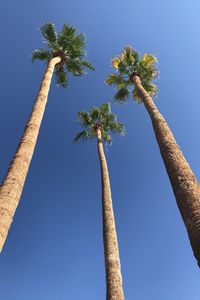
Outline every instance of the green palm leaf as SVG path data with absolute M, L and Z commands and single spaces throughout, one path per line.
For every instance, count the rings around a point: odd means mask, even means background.
M 108 76 L 106 80 L 106 83 L 109 85 L 118 85 L 124 82 L 123 78 L 121 78 L 123 77 L 117 74 L 113 73 L 109 75 Z
M 101 121 L 100 120 L 101 116 L 100 114 L 100 110 L 96 107 L 92 107 L 89 112 L 91 118 L 93 122 L 97 120 Z
M 135 101 L 139 103 L 142 103 L 142 101 L 138 91 L 135 89 L 132 91 L 132 96 Z
M 119 103 L 124 103 L 129 97 L 130 93 L 128 89 L 129 88 L 124 88 L 124 87 L 120 89 L 117 91 L 117 92 L 114 96 L 114 100 Z
M 57 86 L 61 86 L 65 88 L 67 87 L 68 83 L 68 77 L 66 72 L 65 72 L 63 67 L 62 67 L 58 69 L 57 69 L 55 73 L 56 77 Z
M 125 47 L 122 53 L 121 57 L 122 61 L 126 64 L 125 65 L 131 66 L 134 65 L 135 62 L 134 53 L 133 49 L 129 46 L 127 47 Z
M 79 60 L 80 59 L 68 59 L 66 62 L 65 66 L 68 71 L 69 72 L 75 76 L 80 76 L 84 74 L 85 73 L 84 69 L 81 64 Z
M 83 127 L 85 127 L 90 126 L 91 122 L 91 119 L 89 113 L 85 112 L 87 111 L 82 111 L 80 112 L 79 112 L 77 116 L 79 121 L 82 122 Z
M 34 51 L 32 55 L 32 61 L 37 60 L 35 59 L 42 60 L 48 60 L 48 62 L 51 58 L 51 53 L 49 51 L 42 49 L 38 49 Z
M 68 74 L 70 73 L 75 76 L 80 76 L 86 73 L 86 69 L 95 70 L 92 64 L 88 61 L 84 59 L 86 54 L 85 49 L 85 35 L 81 33 L 78 35 L 75 27 L 64 24 L 60 33 L 56 34 L 55 25 L 52 23 L 48 22 L 43 25 L 40 28 L 41 33 L 45 41 L 45 45 L 47 49 L 38 49 L 33 52 L 32 57 L 33 61 L 37 59 L 50 61 L 53 57 L 60 57 L 61 61 L 56 66 L 55 74 L 58 87 L 59 86 L 66 87 L 68 83 Z
M 112 144 L 112 138 L 107 132 L 103 132 L 102 137 L 103 140 L 110 145 Z
M 59 35 L 59 37 L 62 37 L 66 39 L 72 39 L 76 34 L 76 28 L 72 26 L 70 26 L 66 24 L 64 24 L 62 29 Z
M 81 51 L 79 50 L 85 47 L 85 35 L 81 33 L 74 37 L 73 42 L 73 49 L 76 53 L 76 51 Z
M 88 61 L 87 60 L 83 60 L 79 62 L 81 63 L 80 64 L 85 67 L 86 67 L 91 70 L 95 71 L 95 69 L 93 65 Z
M 75 136 L 74 141 L 74 142 L 78 142 L 79 140 L 86 141 L 88 139 L 88 135 L 86 131 L 82 131 L 80 132 Z
M 40 27 L 40 31 L 42 34 L 44 38 L 47 43 L 52 43 L 56 42 L 57 38 L 57 34 L 55 29 L 55 25 L 52 23 L 48 22 L 46 23 Z
M 111 107 L 110 103 L 103 103 L 100 107 L 99 111 L 100 109 L 100 111 L 105 117 L 106 119 L 106 117 L 111 115 Z
M 157 59 L 153 54 L 146 53 L 140 58 L 139 53 L 129 46 L 126 46 L 120 55 L 114 57 L 112 61 L 112 65 L 117 71 L 117 73 L 111 74 L 107 76 L 106 83 L 109 85 L 115 85 L 118 91 L 114 96 L 116 102 L 122 103 L 128 100 L 131 94 L 136 101 L 140 103 L 142 102 L 139 93 L 134 89 L 134 85 L 132 79 L 133 76 L 136 75 L 140 77 L 141 82 L 143 86 L 150 95 L 153 96 L 156 94 L 157 87 L 152 81 L 158 74 L 156 66 Z
M 125 134 L 124 125 L 122 123 L 116 122 L 117 123 L 112 123 L 110 126 L 111 131 L 114 133 L 114 132 L 119 133 L 123 135 Z
M 97 137 L 97 129 L 100 129 L 102 134 L 102 140 L 110 144 L 112 143 L 112 138 L 110 134 L 115 133 L 124 134 L 124 125 L 121 123 L 117 121 L 117 119 L 116 115 L 111 112 L 111 108 L 110 103 L 103 103 L 99 108 L 97 107 L 93 107 L 88 111 L 90 112 L 82 111 L 77 114 L 78 121 L 80 121 L 84 130 L 79 133 L 75 136 L 75 141 L 79 141 L 81 139 L 86 140 L 86 139 L 90 140 L 96 137 Z

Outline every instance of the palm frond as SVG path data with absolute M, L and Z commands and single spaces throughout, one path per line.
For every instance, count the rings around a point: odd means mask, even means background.
M 133 74 L 138 75 L 140 78 L 142 85 L 151 96 L 155 95 L 157 89 L 156 85 L 152 83 L 152 80 L 158 75 L 158 71 L 156 67 L 157 58 L 153 54 L 145 53 L 141 58 L 138 52 L 134 50 L 131 46 L 125 47 L 120 56 L 114 57 L 112 62 L 114 68 L 118 70 L 116 74 L 111 74 L 107 77 L 106 82 L 109 85 L 115 85 L 118 90 L 113 99 L 117 102 L 122 103 L 126 101 L 130 95 L 129 87 L 131 88 L 131 92 L 134 99 L 138 102 L 142 103 L 141 98 L 137 90 L 134 89 L 134 84 L 132 80 Z M 130 87 L 133 86 L 133 89 Z
M 38 49 L 34 51 L 32 55 L 32 61 L 35 61 L 36 59 L 41 60 L 50 60 L 51 58 L 51 53 L 49 51 L 42 49 Z
M 112 144 L 112 138 L 107 132 L 103 132 L 102 137 L 103 140 L 110 145 Z
M 57 38 L 57 34 L 55 29 L 55 25 L 52 23 L 48 22 L 46 23 L 40 27 L 40 31 L 42 35 L 47 43 L 52 43 L 56 42 Z
M 60 48 L 64 50 L 64 51 L 69 50 L 69 47 L 71 47 L 72 41 L 75 36 L 76 32 L 76 28 L 72 26 L 70 26 L 66 24 L 64 24 L 62 29 L 60 33 L 59 32 L 57 36 L 57 40 L 59 47 Z
M 84 74 L 85 73 L 84 69 L 80 63 L 79 59 L 68 59 L 66 62 L 65 67 L 66 65 L 67 70 L 75 76 L 80 76 Z
M 124 132 L 124 125 L 121 123 L 117 121 L 117 118 L 115 114 L 111 112 L 111 107 L 110 103 L 103 103 L 99 108 L 97 107 L 93 107 L 88 111 L 90 112 L 83 111 L 79 112 L 77 116 L 82 125 L 85 130 L 81 132 L 76 136 L 75 140 L 79 140 L 83 137 L 85 139 L 90 140 L 96 137 L 97 137 L 97 129 L 100 129 L 102 134 L 102 140 L 103 140 L 108 143 L 111 144 L 112 140 L 110 133 L 118 133 L 123 134 Z
M 109 74 L 105 82 L 109 85 L 118 85 L 122 83 L 123 83 L 123 79 L 121 75 L 119 74 L 111 73 L 113 74 Z
M 156 94 L 157 90 L 157 86 L 151 82 L 149 81 L 144 81 L 142 84 L 144 88 L 149 94 L 151 96 L 157 95 Z
M 88 133 L 86 131 L 82 131 L 80 132 L 75 136 L 74 141 L 75 142 L 81 141 L 79 140 L 86 141 L 88 138 Z
M 146 68 L 150 68 L 157 62 L 157 58 L 151 54 L 147 53 L 145 53 L 141 59 L 140 62 L 140 64 L 146 67 Z
M 70 26 L 67 24 L 65 22 L 59 36 L 62 36 L 67 39 L 67 38 L 70 39 L 71 39 L 75 36 L 76 32 L 76 28 L 74 26 Z
M 140 56 L 138 52 L 136 51 L 134 51 L 134 54 L 135 66 L 137 66 L 140 60 Z
M 57 86 L 61 86 L 65 88 L 67 87 L 68 83 L 68 77 L 66 72 L 65 72 L 63 67 L 61 67 L 55 72 L 56 78 Z
M 85 47 L 85 35 L 83 33 L 79 33 L 81 34 L 76 35 L 73 40 L 73 47 L 74 51 L 78 51 L 83 48 Z
M 117 120 L 116 115 L 110 112 L 111 113 L 107 113 L 103 114 L 102 119 L 103 117 L 103 124 L 102 128 L 103 127 L 105 131 L 109 131 L 113 123 L 115 123 Z
M 121 57 L 119 56 L 117 56 L 113 58 L 112 61 L 112 66 L 116 69 L 118 69 L 119 64 L 121 61 Z
M 146 79 L 144 80 L 150 81 L 158 75 L 158 72 L 156 66 L 157 58 L 151 54 L 145 53 L 141 59 L 138 65 L 138 73 L 140 74 L 141 78 L 142 79 Z
M 131 66 L 135 63 L 134 51 L 132 47 L 128 46 L 126 47 L 125 47 L 121 55 L 121 61 L 123 61 L 126 65 Z
M 81 60 L 80 63 L 81 65 L 91 70 L 95 71 L 95 68 L 89 61 L 85 60 Z
M 106 115 L 106 116 L 111 114 L 111 107 L 110 103 L 103 103 L 102 105 L 101 103 L 100 109 L 100 113 L 104 115 Z
M 118 134 L 124 135 L 125 133 L 125 128 L 123 123 L 117 122 L 115 122 L 111 124 L 110 127 L 111 132 L 116 133 L 120 133 Z
M 92 120 L 94 121 L 98 120 L 100 116 L 100 112 L 98 108 L 96 107 L 92 107 L 89 112 L 90 115 Z
M 118 67 L 119 73 L 122 74 L 129 76 L 130 76 L 131 72 L 133 72 L 134 68 L 132 65 L 132 69 L 130 72 L 130 69 L 127 65 L 126 61 L 124 60 L 123 60 L 119 63 Z
M 83 123 L 81 124 L 85 127 L 90 126 L 91 122 L 91 119 L 89 114 L 87 113 L 89 112 L 84 111 L 80 111 L 77 116 L 78 120 Z
M 123 103 L 127 101 L 130 94 L 129 90 L 127 89 L 129 88 L 121 88 L 121 90 L 120 88 L 114 96 L 114 100 L 119 103 Z
M 34 51 L 32 56 L 32 60 L 38 59 L 45 60 L 49 60 L 54 57 L 61 57 L 61 62 L 56 65 L 56 70 L 55 74 L 57 78 L 57 84 L 66 87 L 68 79 L 68 72 L 75 76 L 80 76 L 86 73 L 86 69 L 95 70 L 94 66 L 87 60 L 83 59 L 86 54 L 85 49 L 85 35 L 81 33 L 77 34 L 75 27 L 64 24 L 61 32 L 57 34 L 53 23 L 48 22 L 43 25 L 40 28 L 41 33 L 49 50 L 50 51 L 39 49 Z
M 143 103 L 140 95 L 137 89 L 134 89 L 132 92 L 132 96 L 135 101 L 139 103 Z

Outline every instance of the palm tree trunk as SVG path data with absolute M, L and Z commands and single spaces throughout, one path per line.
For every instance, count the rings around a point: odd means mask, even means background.
M 55 65 L 61 61 L 61 57 L 55 57 L 49 62 L 45 73 L 34 105 L 28 122 L 26 126 L 22 137 L 17 150 L 12 160 L 10 165 L 6 176 L 0 188 L 0 252 L 2 249 L 4 244 L 15 213 L 17 207 L 19 203 L 25 181 L 29 167 L 33 154 L 36 143 L 45 108 L 46 104 L 52 77 L 54 71 Z
M 98 151 L 100 162 L 101 169 L 102 187 L 102 201 L 103 223 L 103 229 L 104 251 L 105 258 L 106 280 L 106 300 L 124 300 L 124 297 L 122 285 L 122 279 L 120 261 L 117 237 L 115 225 L 114 214 L 112 204 L 112 200 L 110 184 L 108 169 L 103 147 L 102 141 L 101 130 L 97 128 Z
M 166 169 L 170 180 L 179 209 L 188 232 L 188 234 L 195 258 L 196 258 L 200 268 L 200 187 L 189 165 L 184 157 L 180 148 L 177 144 L 174 137 L 167 124 L 164 118 L 156 107 L 152 99 L 143 87 L 138 76 L 134 76 L 132 80 L 142 99 L 151 119 L 155 134 Z

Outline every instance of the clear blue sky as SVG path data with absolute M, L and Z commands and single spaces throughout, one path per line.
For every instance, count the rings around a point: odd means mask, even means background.
M 96 67 L 96 72 L 90 72 L 83 78 L 71 78 L 68 89 L 57 88 L 53 80 L 47 107 L 34 157 L 32 161 L 22 198 L 4 249 L 0 257 L 0 296 L 2 300 L 105 300 L 105 283 L 102 232 L 100 171 L 95 142 L 84 144 L 72 144 L 73 138 L 80 128 L 76 122 L 76 113 L 80 110 L 112 100 L 114 90 L 103 83 L 110 70 L 111 58 L 120 52 L 125 45 L 133 45 L 140 53 L 151 52 L 158 57 L 160 74 L 157 82 L 159 89 L 156 104 L 166 118 L 176 138 L 198 179 L 200 179 L 200 149 L 199 126 L 200 105 L 198 89 L 200 78 L 200 32 L 200 1 L 172 0 L 165 1 L 151 0 L 98 1 L 80 0 L 35 1 L 25 0 L 16 1 L 1 0 L 1 43 L 0 52 L 1 78 L 0 83 L 1 99 L 0 122 L 0 177 L 2 181 L 18 143 L 39 87 L 45 66 L 42 62 L 31 63 L 30 56 L 33 50 L 42 47 L 42 41 L 36 29 L 46 21 L 53 21 L 59 31 L 64 22 L 75 26 L 87 35 L 87 47 L 88 57 Z M 199 300 L 200 294 L 199 271 L 193 256 L 157 146 L 149 118 L 143 106 L 131 101 L 124 105 L 113 104 L 112 109 L 126 126 L 126 137 L 114 137 L 113 145 L 106 152 L 109 166 L 121 259 L 125 295 L 127 300 Z

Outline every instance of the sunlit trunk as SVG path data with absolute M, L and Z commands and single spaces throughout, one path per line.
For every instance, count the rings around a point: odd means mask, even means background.
M 166 169 L 170 180 L 179 209 L 188 232 L 188 234 L 194 255 L 196 257 L 199 267 L 200 265 L 200 187 L 189 165 L 183 155 L 181 150 L 177 144 L 174 137 L 167 124 L 164 118 L 156 107 L 152 99 L 143 87 L 138 76 L 134 76 L 133 79 L 135 86 L 139 93 L 151 119 L 155 134 Z
M 124 300 L 124 297 L 122 285 L 122 279 L 120 261 L 117 237 L 115 225 L 114 214 L 113 210 L 111 192 L 110 183 L 108 169 L 103 147 L 101 134 L 101 130 L 97 128 L 98 152 L 100 161 L 102 182 L 102 201 L 103 223 L 103 230 L 104 250 L 105 258 L 106 280 L 106 287 L 107 285 L 106 293 L 106 300 Z
M 55 57 L 49 62 L 46 70 L 34 105 L 28 122 L 26 126 L 22 137 L 17 150 L 12 160 L 7 173 L 0 188 L 0 252 L 2 249 L 4 244 L 15 213 L 17 207 L 19 203 L 25 181 L 29 167 L 34 151 L 36 144 L 39 131 L 46 105 L 50 86 L 52 77 L 54 71 L 55 65 L 61 61 L 61 57 Z

